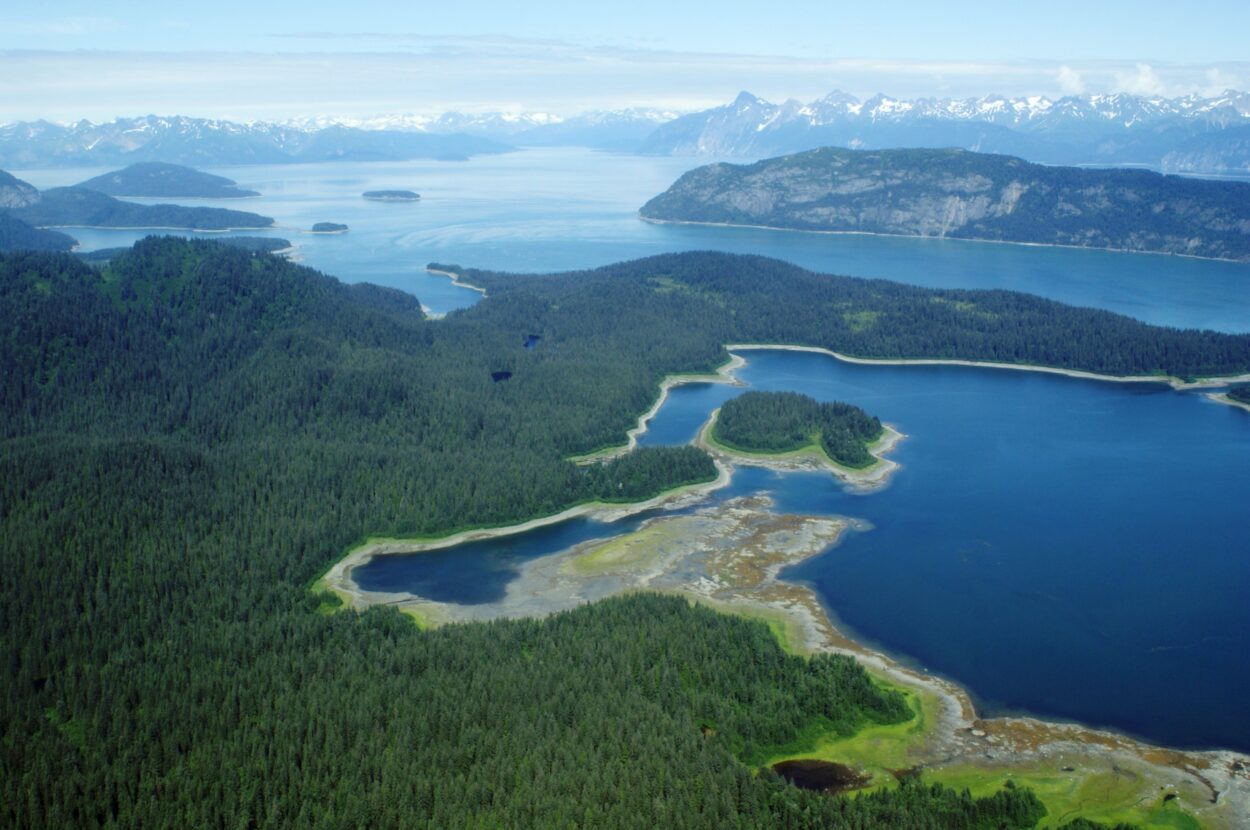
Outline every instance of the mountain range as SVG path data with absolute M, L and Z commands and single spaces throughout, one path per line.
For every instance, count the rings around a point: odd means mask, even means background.
M 1048 164 L 1139 165 L 1171 172 L 1250 175 L 1250 93 L 1229 91 L 1217 97 L 1144 97 L 1127 94 L 1070 96 L 1054 100 L 1041 96 L 1010 98 L 996 96 L 962 99 L 896 99 L 881 94 L 865 100 L 837 91 L 807 105 L 792 99 L 778 105 L 744 92 L 728 105 L 682 116 L 659 127 L 637 149 L 643 153 L 749 158 L 762 158 L 827 146 L 861 149 L 956 147 L 975 151 L 1008 154 Z
M 1250 93 L 1230 90 L 1216 96 L 1156 97 L 1131 94 L 1005 97 L 899 99 L 880 94 L 864 100 L 838 90 L 807 104 L 792 99 L 777 105 L 744 91 L 730 104 L 683 115 L 654 107 L 591 111 L 570 117 L 544 112 L 444 113 L 438 116 L 395 114 L 365 118 L 320 116 L 280 122 L 238 122 L 177 116 L 125 118 L 102 124 L 83 121 L 64 126 L 41 121 L 0 125 L 0 167 L 109 166 L 147 161 L 202 165 L 428 158 L 453 159 L 539 146 L 578 146 L 619 152 L 757 159 L 828 146 L 856 149 L 955 148 L 1012 155 L 1046 164 L 1139 166 L 1183 174 L 1250 175 Z
M 13 123 L 0 127 L 0 167 L 13 168 L 104 166 L 152 161 L 191 165 L 271 164 L 328 161 L 390 161 L 424 158 L 459 160 L 475 155 L 501 153 L 515 149 L 511 145 L 478 136 L 358 128 L 337 124 L 311 129 L 265 122 L 241 123 L 214 119 L 150 116 L 123 118 L 99 125 L 85 120 L 66 126 L 43 121 Z

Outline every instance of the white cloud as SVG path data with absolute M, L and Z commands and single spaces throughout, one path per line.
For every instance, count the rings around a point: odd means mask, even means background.
M 1081 73 L 1073 69 L 1070 66 L 1064 65 L 1059 67 L 1056 73 L 1056 80 L 1060 89 L 1064 95 L 1081 95 L 1085 90 L 1085 85 Z
M 1066 61 L 912 61 L 838 58 L 821 59 L 667 51 L 500 38 L 426 38 L 387 52 L 218 52 L 0 51 L 0 120 L 108 120 L 117 116 L 156 113 L 257 120 L 324 115 L 361 116 L 400 112 L 433 115 L 446 111 L 526 110 L 568 115 L 586 110 L 645 106 L 685 111 L 723 104 L 745 89 L 771 100 L 814 100 L 836 88 L 864 98 L 880 91 L 895 97 L 1009 95 L 1051 95 L 1121 91 L 1176 94 L 1208 91 L 1214 85 L 1237 87 L 1250 76 L 1250 62 L 1191 65 Z
M 1133 71 L 1117 73 L 1117 91 L 1126 92 L 1137 95 L 1149 96 L 1169 94 L 1169 89 L 1152 66 L 1145 63 L 1137 63 Z

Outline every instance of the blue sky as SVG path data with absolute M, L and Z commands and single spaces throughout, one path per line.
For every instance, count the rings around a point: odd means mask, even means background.
M 1052 2 L 1042 3 L 936 2 L 853 3 L 782 0 L 766 3 L 636 0 L 627 3 L 547 2 L 243 2 L 228 0 L 201 4 L 63 0 L 51 8 L 13 2 L 0 9 L 0 120 L 41 117 L 62 120 L 150 112 L 249 117 L 500 109 L 544 110 L 567 113 L 593 108 L 652 105 L 687 110 L 727 100 L 744 88 L 773 99 L 811 99 L 838 87 L 862 96 L 880 91 L 899 96 L 1129 91 L 1174 94 L 1250 86 L 1250 2 Z

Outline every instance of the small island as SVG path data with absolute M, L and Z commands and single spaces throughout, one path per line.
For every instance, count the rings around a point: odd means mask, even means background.
M 311 233 L 326 234 L 339 234 L 347 232 L 349 227 L 345 224 L 330 222 L 318 222 L 313 225 L 311 229 Z
M 175 197 L 198 198 L 243 198 L 259 196 L 258 192 L 241 188 L 229 178 L 203 172 L 187 166 L 158 162 L 144 162 L 131 165 L 123 169 L 95 177 L 80 183 L 79 187 L 114 196 L 169 198 Z
M 1232 387 L 1228 391 L 1228 397 L 1232 400 L 1241 404 L 1250 405 L 1250 385 L 1241 385 Z
M 362 194 L 363 199 L 374 201 L 397 202 L 414 202 L 420 200 L 420 195 L 412 191 L 408 190 L 391 189 L 389 190 L 381 190 L 367 191 Z
M 870 445 L 883 437 L 885 430 L 879 419 L 850 404 L 839 402 L 822 403 L 802 394 L 790 392 L 765 392 L 751 391 L 732 399 L 722 406 L 709 437 L 715 443 L 735 453 L 775 455 L 810 452 L 822 454 L 835 465 L 853 469 L 865 469 L 878 461 L 869 450 Z

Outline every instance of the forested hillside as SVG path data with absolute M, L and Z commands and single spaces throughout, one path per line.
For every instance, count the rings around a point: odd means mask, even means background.
M 365 534 L 438 533 L 541 516 L 590 498 L 636 498 L 712 475 L 708 457 L 693 448 L 639 450 L 608 466 L 580 468 L 561 459 L 619 441 L 667 373 L 713 368 L 728 340 L 789 339 L 853 351 L 1031 358 L 1082 333 L 1085 343 L 1056 357 L 1082 367 L 1200 372 L 1250 367 L 1247 338 L 1157 330 L 1120 318 L 1002 293 L 936 292 L 812 275 L 768 260 L 707 255 L 664 257 L 575 276 L 527 278 L 474 274 L 492 293 L 476 307 L 427 322 L 415 297 L 367 285 L 347 286 L 278 258 L 204 242 L 149 238 L 99 272 L 66 254 L 0 255 L 0 684 L 0 825 L 26 828 L 207 826 L 1029 827 L 1040 817 L 1039 803 L 1023 789 L 982 800 L 916 785 L 853 801 L 804 794 L 742 764 L 813 726 L 835 731 L 900 717 L 898 698 L 879 692 L 851 662 L 785 658 L 764 627 L 647 596 L 613 601 L 543 621 L 460 626 L 424 633 L 392 610 L 324 616 L 306 586 Z
M 1250 363 L 1250 336 L 1155 327 L 1112 312 L 1074 307 L 1022 293 L 998 290 L 927 289 L 890 282 L 819 274 L 770 258 L 705 252 L 658 256 L 564 275 L 518 277 L 437 264 L 436 269 L 464 274 L 466 280 L 497 293 L 553 305 L 573 286 L 627 315 L 640 298 L 663 296 L 674 310 L 693 306 L 700 311 L 682 322 L 687 338 L 723 342 L 798 344 L 823 347 L 857 357 L 961 359 L 1050 366 L 1117 375 L 1167 374 L 1188 377 L 1240 374 Z M 596 314 L 589 305 L 580 307 L 584 314 Z

